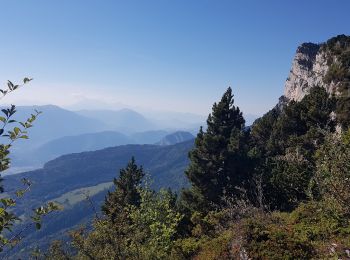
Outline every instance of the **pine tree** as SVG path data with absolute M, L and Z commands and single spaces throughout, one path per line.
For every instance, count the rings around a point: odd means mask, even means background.
M 191 189 L 183 191 L 183 197 L 185 202 L 189 207 L 194 208 L 199 211 L 209 209 L 208 206 L 212 204 L 220 204 L 223 194 L 231 195 L 234 191 L 235 186 L 240 186 L 244 178 L 244 145 L 245 134 L 244 129 L 245 122 L 239 108 L 234 106 L 233 94 L 231 88 L 228 88 L 219 103 L 214 103 L 212 111 L 207 120 L 207 130 L 205 133 L 201 127 L 195 142 L 195 148 L 190 152 L 189 156 L 191 162 L 186 174 L 192 185 Z
M 114 184 L 116 187 L 115 191 L 109 192 L 105 199 L 105 203 L 102 207 L 103 212 L 108 216 L 109 216 L 113 223 L 117 219 L 118 215 L 122 213 L 124 208 L 129 205 L 138 206 L 140 203 L 140 195 L 137 187 L 141 184 L 142 179 L 145 175 L 142 167 L 138 167 L 133 156 L 126 168 L 120 170 L 120 174 L 118 179 L 114 178 Z

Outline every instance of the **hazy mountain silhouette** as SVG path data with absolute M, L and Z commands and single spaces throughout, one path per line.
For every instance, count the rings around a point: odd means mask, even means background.
M 147 119 L 142 115 L 134 110 L 128 109 L 122 109 L 117 111 L 109 110 L 84 110 L 76 111 L 77 114 L 93 119 L 101 121 L 112 130 L 120 131 L 120 132 L 129 134 L 131 133 L 157 129 L 151 120 Z
M 162 145 L 171 145 L 187 141 L 193 139 L 194 139 L 194 137 L 191 133 L 183 131 L 178 131 L 167 135 L 158 142 L 155 144 Z

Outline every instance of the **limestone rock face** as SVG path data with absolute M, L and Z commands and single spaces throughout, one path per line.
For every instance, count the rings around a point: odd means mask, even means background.
M 284 96 L 289 100 L 300 101 L 303 97 L 309 93 L 310 89 L 314 86 L 318 86 L 326 88 L 327 91 L 331 93 L 335 90 L 334 84 L 327 84 L 323 81 L 326 75 L 329 68 L 327 64 L 327 55 L 322 49 L 320 44 L 309 43 L 305 43 L 298 47 L 295 55 L 290 72 L 285 84 L 285 89 Z

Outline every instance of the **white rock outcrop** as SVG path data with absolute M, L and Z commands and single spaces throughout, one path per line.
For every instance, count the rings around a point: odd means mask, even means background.
M 290 72 L 285 84 L 285 89 L 284 96 L 289 100 L 300 101 L 304 96 L 308 94 L 310 90 L 313 86 L 317 86 L 324 87 L 331 94 L 335 89 L 334 84 L 326 84 L 323 80 L 329 68 L 327 64 L 327 57 L 325 52 L 323 52 L 320 44 L 305 43 L 298 47 L 296 54 L 294 58 Z

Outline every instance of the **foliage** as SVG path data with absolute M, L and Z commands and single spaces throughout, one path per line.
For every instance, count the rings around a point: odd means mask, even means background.
M 178 226 L 182 218 L 182 215 L 176 211 L 175 206 L 176 197 L 169 191 L 165 190 L 161 190 L 157 193 L 147 188 L 145 188 L 140 191 L 141 195 L 141 202 L 140 207 L 131 206 L 130 213 L 130 217 L 132 221 L 132 227 L 134 238 L 132 244 L 142 259 L 163 259 L 168 257 L 174 245 L 174 240 L 176 236 Z
M 232 232 L 228 231 L 225 231 L 218 236 L 211 239 L 209 239 L 205 241 L 201 241 L 200 248 L 200 249 L 197 254 L 194 258 L 197 259 L 232 259 L 232 254 L 230 251 L 230 246 L 232 239 Z
M 113 223 L 107 219 L 95 220 L 94 228 L 92 232 L 84 234 L 83 230 L 78 230 L 71 233 L 72 239 L 72 245 L 78 252 L 75 257 L 78 259 L 84 259 L 87 257 L 99 259 L 165 259 L 170 253 L 172 249 L 177 228 L 182 216 L 174 208 L 174 197 L 170 192 L 163 190 L 157 193 L 147 188 L 140 190 L 141 198 L 140 206 L 129 205 L 127 209 L 127 216 L 128 221 L 123 223 Z
M 247 215 L 242 218 L 234 220 L 228 220 L 224 213 L 222 216 L 226 221 L 226 229 L 213 233 L 211 235 L 184 239 L 180 243 L 183 255 L 192 257 L 195 259 L 331 259 L 345 258 L 349 257 L 350 235 L 350 223 L 349 218 L 345 218 L 334 213 L 327 203 L 319 202 L 310 202 L 300 204 L 295 210 L 290 213 L 272 212 L 264 212 L 260 210 L 255 210 L 253 214 Z M 189 250 L 192 254 L 187 254 Z
M 309 161 L 304 158 L 304 156 L 299 153 L 299 150 L 289 150 L 286 155 L 273 157 L 269 162 L 268 166 L 272 170 L 264 176 L 266 182 L 267 182 L 264 194 L 271 208 L 277 208 L 283 210 L 290 210 L 296 207 L 300 202 L 308 199 L 308 194 L 309 182 L 313 175 L 313 168 Z
M 305 204 L 300 204 L 292 213 L 282 213 L 276 212 L 267 214 L 257 215 L 252 218 L 244 219 L 239 228 L 241 231 L 240 235 L 244 238 L 241 246 L 246 250 L 249 256 L 254 259 L 326 259 L 340 257 L 346 257 L 346 252 L 344 249 L 349 248 L 350 244 L 349 235 L 349 219 L 344 219 L 338 216 L 330 209 L 326 203 L 314 202 L 309 202 Z
M 319 150 L 317 154 L 317 170 L 314 178 L 319 192 L 322 199 L 326 201 L 331 205 L 335 205 L 336 209 L 346 215 L 350 216 L 350 160 L 349 162 L 350 154 L 350 143 L 348 143 L 350 131 L 346 131 L 348 132 L 342 136 L 336 135 L 329 135 L 324 144 Z
M 316 151 L 323 142 L 327 133 L 335 131 L 335 121 L 331 116 L 335 108 L 335 99 L 329 96 L 325 89 L 318 87 L 314 87 L 307 96 L 299 102 L 291 102 L 280 111 L 276 108 L 272 110 L 256 122 L 252 127 L 250 139 L 250 145 L 251 149 L 249 153 L 255 161 L 255 173 L 262 176 L 263 182 L 264 195 L 267 202 L 272 209 L 291 210 L 297 206 L 301 201 L 305 201 L 308 196 L 308 186 L 310 181 L 313 176 L 315 168 L 315 161 L 314 156 Z
M 240 227 L 241 231 L 241 235 L 243 238 L 243 244 L 240 246 L 247 251 L 249 256 L 253 259 L 309 259 L 313 253 L 313 249 L 309 242 L 301 239 L 293 234 L 293 230 L 287 224 L 285 219 L 277 215 L 270 215 L 262 214 L 256 216 L 253 218 L 244 219 Z

